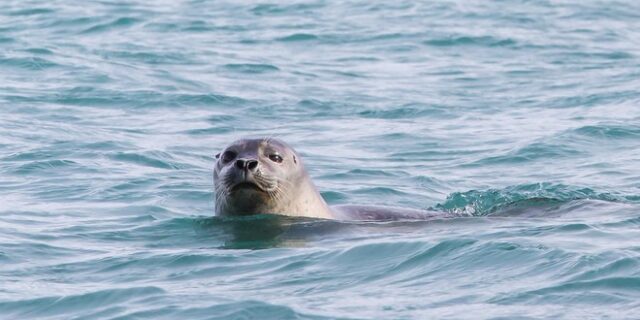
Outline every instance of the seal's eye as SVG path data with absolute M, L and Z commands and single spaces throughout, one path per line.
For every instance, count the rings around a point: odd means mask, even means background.
M 276 154 L 271 154 L 270 156 L 269 154 L 269 159 L 274 162 L 278 163 L 282 163 L 283 162 L 283 158 L 280 155 Z
M 222 161 L 224 162 L 228 162 L 234 159 L 237 155 L 235 152 L 231 151 L 225 151 L 222 155 Z

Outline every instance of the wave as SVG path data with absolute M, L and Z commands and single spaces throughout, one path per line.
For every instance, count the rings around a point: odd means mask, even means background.
M 461 215 L 478 216 L 485 216 L 500 213 L 507 210 L 518 208 L 525 209 L 531 207 L 552 206 L 566 203 L 577 200 L 596 200 L 612 202 L 631 202 L 636 201 L 637 197 L 632 195 L 621 195 L 604 192 L 599 192 L 589 188 L 548 183 L 536 183 L 508 187 L 503 189 L 491 189 L 483 191 L 473 190 L 465 192 L 457 192 L 450 194 L 444 202 L 436 205 L 433 209 Z
M 549 136 L 538 139 L 529 143 L 524 146 L 514 149 L 500 155 L 483 158 L 468 165 L 471 166 L 480 166 L 484 165 L 518 163 L 538 161 L 547 161 L 551 159 L 580 158 L 588 157 L 595 149 L 612 148 L 625 150 L 632 148 L 640 147 L 640 126 L 626 124 L 612 123 L 602 123 L 584 126 L 558 132 Z

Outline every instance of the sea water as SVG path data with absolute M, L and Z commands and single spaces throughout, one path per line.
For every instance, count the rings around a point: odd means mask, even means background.
M 636 319 L 640 317 L 640 3 L 636 1 L 315 1 L 143 1 L 139 0 L 39 1 L 0 1 L 0 319 L 607 319 Z M 303 155 L 308 171 L 329 204 L 365 204 L 399 206 L 443 212 L 443 218 L 418 222 L 342 222 L 262 216 L 240 219 L 214 218 L 212 170 L 215 154 L 234 139 L 247 136 L 274 136 L 289 142 Z

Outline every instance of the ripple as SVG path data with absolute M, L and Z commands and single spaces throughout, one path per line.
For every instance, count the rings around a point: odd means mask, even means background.
M 472 165 L 510 164 L 526 163 L 536 161 L 548 161 L 552 159 L 565 158 L 574 158 L 583 156 L 587 156 L 585 152 L 574 147 L 568 145 L 543 142 L 536 142 L 528 144 L 528 145 L 509 152 L 505 155 L 489 157 L 473 163 Z
M 158 179 L 148 178 L 138 179 L 132 180 L 122 183 L 115 185 L 104 191 L 104 192 L 109 193 L 115 193 L 128 192 L 136 190 L 145 189 L 150 186 L 158 184 L 160 182 Z
M 56 160 L 51 160 L 31 162 L 20 166 L 13 173 L 25 175 L 30 174 L 41 174 L 47 171 L 52 170 L 69 167 L 73 167 L 80 166 L 75 162 L 70 160 L 54 159 Z
M 71 89 L 61 90 L 61 92 L 44 95 L 16 96 L 10 96 L 6 97 L 8 100 L 18 102 L 34 102 L 55 103 L 65 105 L 94 106 L 102 106 L 116 108 L 122 105 L 141 108 L 182 107 L 191 106 L 224 105 L 231 104 L 236 105 L 245 103 L 243 98 L 214 94 L 171 94 L 154 91 L 116 91 L 84 87 L 76 87 Z
M 144 64 L 157 65 L 184 64 L 195 64 L 196 62 L 192 60 L 182 53 L 180 52 L 164 52 L 142 51 L 133 51 L 129 50 L 127 51 L 101 51 L 100 54 L 106 59 L 114 59 L 146 63 Z
M 510 297 L 498 300 L 495 302 L 504 303 L 548 303 L 552 301 L 571 302 L 579 297 L 582 304 L 588 304 L 594 303 L 599 304 L 624 303 L 632 301 L 640 292 L 640 277 L 612 277 L 598 280 L 586 281 L 577 281 L 555 286 L 552 286 L 526 292 Z
M 108 157 L 116 161 L 126 162 L 142 166 L 157 168 L 162 169 L 168 169 L 172 170 L 185 168 L 185 167 L 170 160 L 170 155 L 157 152 L 148 152 L 144 154 L 140 153 L 131 153 L 119 152 L 114 154 L 110 154 Z
M 30 49 L 25 49 L 25 51 L 30 53 L 44 55 L 52 55 L 55 53 L 51 50 L 46 48 L 28 48 Z
M 454 240 L 445 240 L 425 250 L 411 255 L 408 259 L 396 264 L 392 270 L 389 271 L 392 273 L 403 273 L 413 269 L 420 271 L 424 270 L 424 266 L 437 259 L 444 258 L 445 256 L 454 255 L 459 251 L 464 250 L 468 247 L 473 246 L 476 242 L 475 240 L 467 239 L 456 239 Z
M 179 30 L 186 32 L 208 32 L 216 30 L 216 27 L 204 21 L 191 21 L 188 26 L 182 28 Z
M 406 193 L 392 188 L 384 187 L 370 187 L 366 188 L 359 188 L 354 191 L 354 193 L 359 194 L 377 195 L 380 196 L 401 195 L 408 196 Z
M 609 125 L 594 125 L 592 126 L 585 126 L 574 130 L 576 133 L 582 135 L 605 140 L 618 139 L 636 139 L 640 138 L 640 126 Z
M 640 266 L 640 262 L 638 258 L 634 258 L 626 257 L 606 264 L 606 265 L 586 271 L 571 278 L 571 282 L 579 282 L 610 278 L 614 276 L 618 277 L 628 275 L 634 275 Z
M 223 67 L 228 70 L 240 73 L 253 74 L 258 74 L 279 71 L 280 69 L 275 66 L 267 64 L 227 64 Z
M 304 42 L 309 41 L 318 40 L 318 36 L 313 34 L 301 33 L 297 33 L 291 35 L 279 38 L 276 38 L 277 41 L 286 42 Z
M 49 8 L 29 8 L 31 9 L 26 9 L 13 11 L 8 14 L 11 16 L 22 16 L 41 15 L 54 13 L 57 11 L 56 10 Z
M 47 160 L 54 157 L 58 157 L 62 156 L 66 153 L 61 150 L 44 150 L 38 149 L 40 150 L 27 151 L 11 154 L 1 159 L 4 161 L 26 161 L 43 160 Z
M 431 46 L 439 47 L 462 46 L 475 46 L 498 47 L 514 47 L 517 43 L 515 40 L 507 38 L 508 39 L 502 39 L 491 36 L 451 36 L 451 37 L 431 39 L 423 42 L 425 44 Z
M 236 128 L 229 126 L 217 126 L 213 127 L 197 129 L 193 129 L 185 131 L 183 132 L 189 135 L 193 135 L 195 136 L 202 135 L 206 136 L 226 133 L 230 133 L 235 132 Z
M 10 67 L 23 69 L 33 71 L 38 71 L 60 66 L 60 65 L 49 60 L 37 57 L 25 57 L 21 58 L 4 58 L 0 59 L 0 66 Z
M 284 14 L 290 14 L 302 12 L 309 12 L 315 9 L 319 9 L 325 6 L 325 4 L 319 2 L 317 3 L 307 3 L 287 5 L 269 4 L 261 4 L 257 5 L 250 9 L 253 14 L 261 16 L 263 15 Z
M 636 99 L 640 98 L 640 93 L 636 91 L 629 91 L 625 90 L 623 91 L 590 94 L 582 95 L 569 95 L 552 99 L 546 103 L 546 106 L 560 108 L 593 107 L 603 105 L 621 103 L 625 101 Z
M 299 313 L 287 306 L 270 304 L 266 302 L 250 300 L 236 302 L 216 304 L 208 307 L 187 308 L 175 306 L 166 306 L 154 308 L 148 308 L 151 310 L 133 312 L 123 315 L 123 318 L 175 319 L 176 318 L 199 319 L 288 319 L 332 319 L 332 317 L 325 317 L 311 314 Z
M 28 317 L 39 316 L 48 317 L 67 314 L 71 311 L 78 314 L 83 315 L 91 314 L 102 308 L 131 301 L 139 301 L 145 298 L 150 297 L 157 296 L 165 293 L 165 291 L 157 287 L 147 286 L 149 287 L 134 287 L 130 288 L 102 290 L 81 294 L 66 296 L 55 296 L 25 300 L 21 300 L 9 302 L 0 302 L 0 308 L 6 312 L 5 315 L 10 315 L 14 317 Z
M 50 262 L 59 261 L 65 258 L 86 254 L 96 253 L 96 250 L 90 249 L 86 249 L 61 245 L 56 245 L 45 243 L 54 240 L 52 237 L 48 239 L 43 239 L 43 242 L 30 240 L 10 243 L 4 242 L 0 245 L 4 247 L 13 247 L 5 252 L 6 256 L 15 261 L 26 263 L 28 264 L 37 261 L 46 261 Z M 23 235 L 26 238 L 30 238 L 28 232 Z M 19 273 L 24 276 L 25 270 L 22 270 Z M 16 234 L 14 231 L 13 233 L 14 237 Z M 37 256 L 37 260 L 33 258 Z
M 336 173 L 322 176 L 323 179 L 347 179 L 345 178 L 354 179 L 370 179 L 378 177 L 395 177 L 406 176 L 406 173 L 400 173 L 387 170 L 365 169 L 352 169 L 345 172 Z
M 93 17 L 61 17 L 54 20 L 43 26 L 46 27 L 62 27 L 65 33 L 74 27 L 82 26 L 87 25 L 95 21 Z
M 91 27 L 80 32 L 80 34 L 86 34 L 99 33 L 112 30 L 117 29 L 127 28 L 139 23 L 141 20 L 136 18 L 130 17 L 121 17 L 110 22 L 102 24 L 98 24 Z
M 367 110 L 359 112 L 358 114 L 366 118 L 391 119 L 411 119 L 423 117 L 439 117 L 437 118 L 445 117 L 447 118 L 456 117 L 455 114 L 450 111 L 450 107 L 434 105 L 406 105 L 385 110 Z

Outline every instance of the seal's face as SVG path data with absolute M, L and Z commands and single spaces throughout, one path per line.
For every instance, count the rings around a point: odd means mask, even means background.
M 303 177 L 304 171 L 294 150 L 283 142 L 275 139 L 242 139 L 234 142 L 216 156 L 217 160 L 214 172 L 214 177 L 216 197 L 216 210 L 218 215 L 247 215 L 261 213 L 277 213 L 280 208 L 286 207 L 291 194 L 295 192 L 296 185 Z

